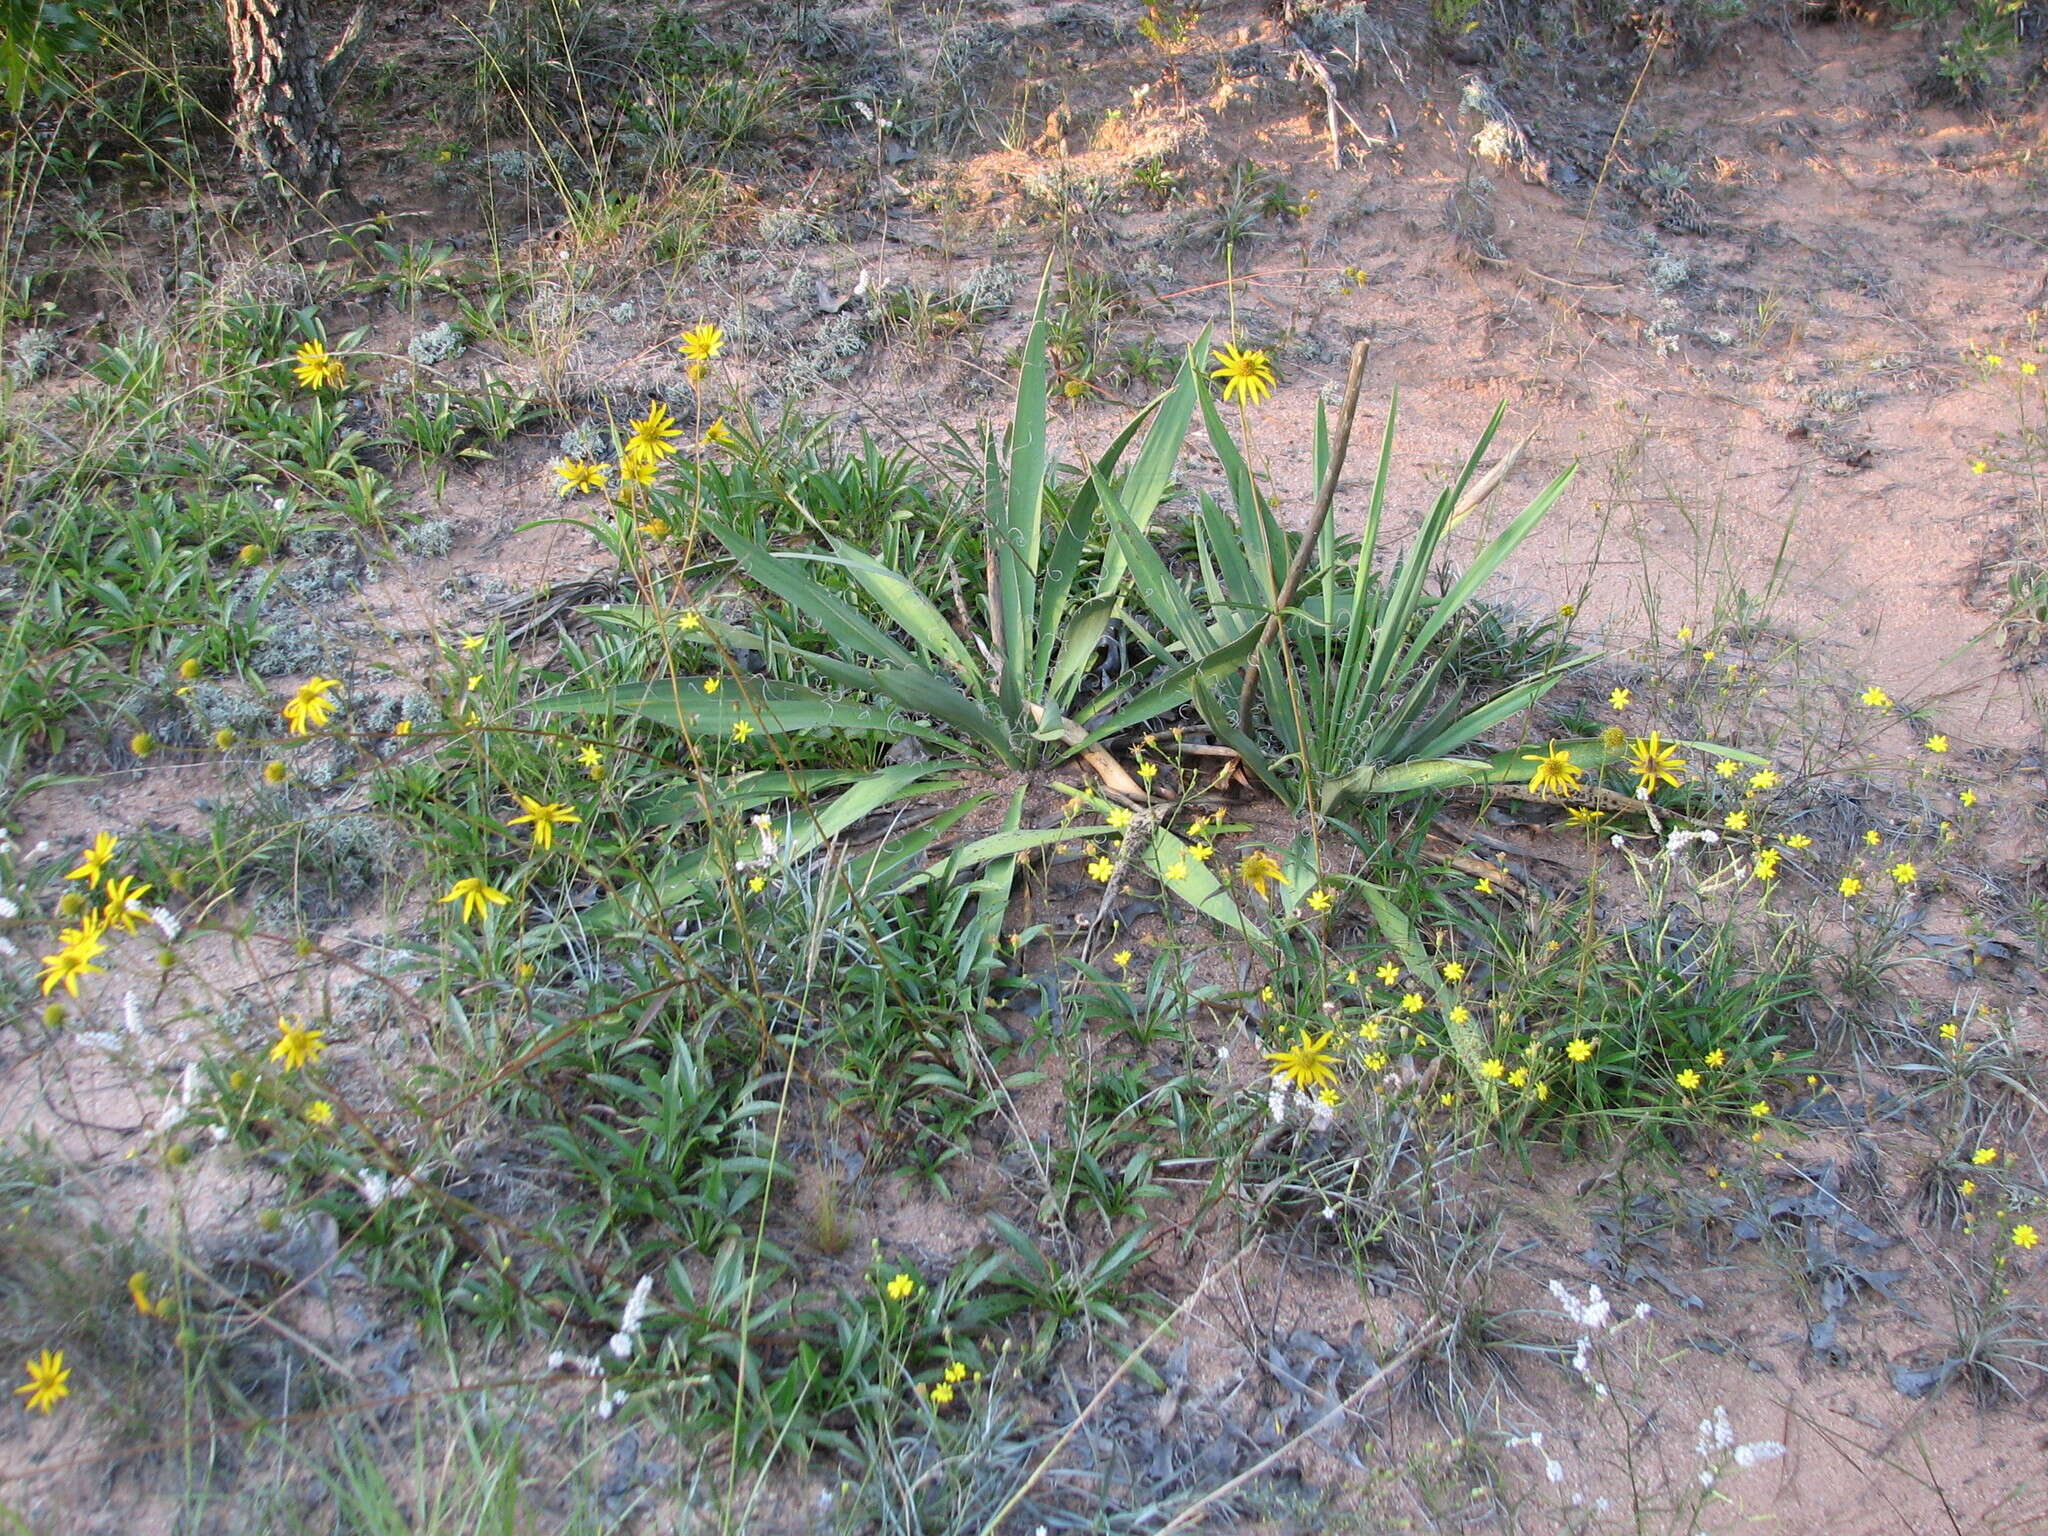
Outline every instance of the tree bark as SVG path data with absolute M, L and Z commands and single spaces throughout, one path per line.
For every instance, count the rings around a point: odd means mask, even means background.
M 317 213 L 359 217 L 362 211 L 348 190 L 329 94 L 340 65 L 360 36 L 364 12 L 358 7 L 332 52 L 319 54 L 304 0 L 225 0 L 226 26 L 231 55 L 234 98 L 233 129 L 244 164 L 256 179 L 260 192 L 275 210 L 301 216 Z

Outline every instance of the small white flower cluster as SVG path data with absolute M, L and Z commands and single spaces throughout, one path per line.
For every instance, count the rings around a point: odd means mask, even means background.
M 16 903 L 4 897 L 0 897 L 0 920 L 13 920 L 19 916 L 20 909 Z M 13 958 L 19 955 L 19 949 L 3 935 L 0 935 L 0 957 Z M 0 843 L 4 843 L 5 839 L 4 829 L 0 829 Z M 8 851 L 7 847 L 0 846 L 0 853 Z
M 1712 1416 L 1699 1421 L 1696 1452 L 1703 1462 L 1710 1463 L 1697 1474 L 1701 1488 L 1712 1488 L 1729 1460 L 1739 1468 L 1748 1469 L 1782 1457 L 1787 1449 L 1782 1443 L 1769 1440 L 1738 1443 L 1725 1405 L 1717 1405 Z
M 404 1198 L 418 1189 L 416 1179 L 407 1174 L 387 1175 L 379 1170 L 366 1167 L 358 1170 L 356 1181 L 370 1209 L 375 1211 L 390 1201 Z
M 1561 1461 L 1549 1455 L 1544 1448 L 1544 1432 L 1534 1431 L 1527 1436 L 1513 1437 L 1506 1441 L 1506 1448 L 1528 1446 L 1543 1457 L 1545 1478 L 1553 1485 L 1562 1483 L 1565 1476 L 1565 1469 Z
M 198 1088 L 199 1076 L 197 1062 L 187 1062 L 182 1073 L 177 1096 L 168 1103 L 158 1121 L 157 1130 L 159 1134 L 167 1134 L 183 1124 L 188 1117 Z
M 1611 1304 L 1605 1297 L 1598 1283 L 1590 1284 L 1586 1303 L 1580 1304 L 1562 1282 L 1553 1278 L 1549 1283 L 1549 1289 L 1564 1316 L 1576 1326 L 1589 1331 L 1597 1331 L 1605 1327 L 1611 1318 Z
M 618 1330 L 608 1340 L 606 1351 L 616 1359 L 624 1362 L 638 1346 L 650 1303 L 654 1276 L 648 1273 L 639 1279 L 624 1306 Z M 603 1354 L 583 1356 L 557 1350 L 548 1355 L 547 1364 L 550 1371 L 567 1371 L 601 1382 L 605 1380 L 607 1368 Z M 628 1394 L 622 1387 L 600 1390 L 593 1406 L 599 1419 L 609 1419 L 627 1400 Z
M 548 1356 L 548 1368 L 552 1371 L 567 1371 L 601 1381 L 604 1376 L 604 1364 L 599 1356 L 580 1356 L 557 1350 Z M 600 1419 L 609 1419 L 627 1399 L 627 1394 L 622 1387 L 608 1390 L 601 1390 L 594 1404 L 594 1410 Z
M 1276 1125 L 1284 1123 L 1292 1113 L 1304 1115 L 1310 1132 L 1320 1133 L 1329 1129 L 1334 1117 L 1333 1108 L 1318 1096 L 1296 1087 L 1286 1077 L 1277 1075 L 1269 1081 L 1267 1093 L 1268 1108 Z
M 760 850 L 757 856 L 737 861 L 735 869 L 743 873 L 766 869 L 776 864 L 781 851 L 781 846 L 776 835 L 774 819 L 766 813 L 759 813 L 750 819 L 760 839 Z
M 613 1356 L 621 1360 L 627 1359 L 636 1347 L 649 1305 L 653 1276 L 649 1274 L 640 1277 L 624 1308 L 619 1329 L 609 1340 L 608 1347 Z
M 132 1047 L 138 1047 L 143 1043 L 146 1023 L 137 995 L 131 990 L 123 995 L 123 1027 L 121 1031 L 84 1031 L 74 1036 L 80 1043 L 109 1055 L 119 1055 Z
M 1576 1343 L 1571 1363 L 1573 1369 L 1598 1397 L 1605 1399 L 1611 1394 L 1605 1383 L 1597 1380 L 1592 1371 L 1592 1336 L 1610 1328 L 1616 1330 L 1646 1319 L 1652 1311 L 1648 1303 L 1639 1303 L 1630 1315 L 1618 1322 L 1614 1320 L 1612 1306 L 1597 1283 L 1589 1284 L 1586 1302 L 1580 1303 L 1563 1283 L 1553 1278 L 1547 1286 L 1565 1318 L 1582 1331 Z

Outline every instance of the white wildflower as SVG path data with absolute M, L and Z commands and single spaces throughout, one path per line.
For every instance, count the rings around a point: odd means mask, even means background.
M 631 1354 L 636 1345 L 647 1312 L 653 1279 L 652 1273 L 641 1277 L 628 1299 L 623 1312 L 619 1330 L 611 1337 L 608 1347 L 616 1358 L 624 1360 Z
M 162 934 L 167 942 L 175 942 L 180 935 L 181 926 L 177 918 L 167 908 L 159 906 L 149 910 L 149 918 Z
M 1561 1282 L 1553 1278 L 1549 1283 L 1549 1289 L 1561 1312 L 1578 1327 L 1597 1332 L 1607 1325 L 1611 1317 L 1611 1304 L 1604 1296 L 1598 1283 L 1590 1284 L 1586 1301 L 1581 1305 Z
M 370 1209 L 374 1211 L 390 1201 L 404 1198 L 414 1192 L 418 1186 L 415 1180 L 408 1174 L 387 1175 L 379 1170 L 366 1167 L 358 1170 L 356 1180 Z
M 1730 1450 L 1736 1443 L 1735 1436 L 1725 1405 L 1717 1405 L 1712 1416 L 1700 1420 L 1696 1442 L 1696 1452 L 1702 1460 L 1710 1459 L 1717 1454 Z
M 1773 1441 L 1758 1441 L 1738 1445 L 1732 1453 L 1735 1464 L 1743 1468 L 1750 1468 L 1786 1455 L 1787 1448 L 1781 1443 Z
M 1334 1109 L 1318 1095 L 1313 1095 L 1293 1086 L 1284 1076 L 1277 1075 L 1269 1081 L 1267 1093 L 1268 1109 L 1275 1123 L 1284 1123 L 1291 1113 L 1298 1111 L 1306 1114 L 1310 1131 L 1316 1133 L 1327 1132 L 1334 1120 Z
M 174 1130 L 188 1118 L 198 1085 L 198 1067 L 196 1062 L 188 1062 L 185 1066 L 176 1098 L 167 1104 L 159 1120 L 157 1129 L 160 1134 Z
M 4 897 L 0 897 L 0 919 L 12 920 L 18 917 L 20 913 L 20 909 L 14 901 Z

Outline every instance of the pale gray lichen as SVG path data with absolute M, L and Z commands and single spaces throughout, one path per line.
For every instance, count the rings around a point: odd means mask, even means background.
M 823 222 L 818 216 L 800 208 L 778 207 L 764 211 L 757 222 L 757 238 L 764 247 L 788 249 L 807 244 L 820 236 Z
M 451 552 L 454 539 L 454 524 L 445 517 L 425 520 L 398 533 L 394 541 L 398 549 L 405 554 L 430 558 L 444 557 Z
M 210 681 L 198 681 L 184 687 L 180 696 L 198 736 L 209 738 L 223 728 L 233 730 L 238 736 L 255 737 L 274 734 L 278 717 L 269 703 L 234 691 Z
M 358 901 L 375 890 L 391 866 L 397 850 L 397 835 L 388 823 L 367 814 L 309 811 L 301 790 L 316 783 L 306 770 L 325 778 L 324 768 L 305 753 L 293 758 L 296 788 L 257 795 L 243 810 L 245 857 L 237 864 L 236 889 L 260 918 L 322 923 L 346 915 Z M 341 742 L 333 743 L 345 766 L 352 762 Z M 272 827 L 290 835 L 268 837 L 256 835 Z
M 1649 268 L 1648 281 L 1653 291 L 1659 294 L 1666 294 L 1684 286 L 1691 281 L 1693 275 L 1690 263 L 1681 257 L 1666 254 L 1658 256 Z
M 466 345 L 464 335 L 450 323 L 445 321 L 413 337 L 408 344 L 407 353 L 412 362 L 421 366 L 434 366 L 459 354 Z
M 294 557 L 305 559 L 334 554 L 344 548 L 348 541 L 345 534 L 334 528 L 298 529 L 289 535 L 286 542 L 286 552 Z
M 826 318 L 819 327 L 812 351 L 814 356 L 821 361 L 847 359 L 858 356 L 867 350 L 868 342 L 865 325 L 861 318 L 851 313 L 844 312 Z
M 1014 274 L 1001 265 L 992 263 L 978 267 L 969 273 L 958 292 L 958 298 L 963 308 L 977 318 L 993 318 L 1008 314 L 1015 298 L 1016 282 Z
M 311 297 L 311 281 L 305 269 L 294 264 L 258 259 L 229 261 L 221 267 L 215 281 L 214 298 L 226 306 L 253 303 L 303 304 Z
M 351 723 L 355 732 L 355 748 L 359 751 L 366 745 L 380 757 L 389 759 L 404 751 L 413 738 L 397 734 L 397 728 L 404 723 L 409 730 L 425 732 L 445 722 L 434 703 L 427 695 L 417 693 L 391 694 L 376 692 L 361 692 L 352 699 Z
M 600 426 L 592 422 L 580 422 L 565 431 L 557 442 L 561 458 L 585 461 L 596 461 L 609 457 L 610 441 Z
M 339 555 L 324 555 L 312 557 L 284 569 L 278 576 L 276 592 L 302 603 L 318 603 L 352 591 L 358 586 L 363 574 L 362 562 L 353 550 Z
M 577 297 L 559 284 L 545 281 L 536 284 L 524 311 L 524 316 L 530 326 L 540 332 L 555 332 L 574 326 L 580 306 Z
M 460 603 L 466 611 L 473 612 L 480 606 L 502 602 L 519 594 L 496 574 L 487 572 L 463 572 L 444 581 L 438 595 L 442 603 Z
M 330 651 L 319 626 L 306 621 L 288 606 L 283 609 L 270 633 L 251 652 L 248 659 L 250 669 L 260 677 L 317 672 Z
M 1870 392 L 1853 386 L 1821 386 L 1808 393 L 1808 402 L 1814 409 L 1832 415 L 1847 415 L 1860 409 L 1874 398 Z
M 36 327 L 22 331 L 15 336 L 6 368 L 9 381 L 17 387 L 33 382 L 46 374 L 58 350 L 58 339 L 55 333 L 45 328 Z

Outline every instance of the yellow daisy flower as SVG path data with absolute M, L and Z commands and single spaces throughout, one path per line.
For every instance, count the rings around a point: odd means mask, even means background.
M 1265 351 L 1240 349 L 1233 344 L 1211 352 L 1211 362 L 1217 365 L 1211 373 L 1210 377 L 1224 381 L 1223 396 L 1226 402 L 1239 399 L 1254 405 L 1261 403 L 1273 390 L 1277 378 Z
M 1280 1050 L 1266 1052 L 1265 1057 L 1273 1066 L 1273 1078 L 1305 1092 L 1332 1085 L 1336 1082 L 1335 1055 L 1328 1049 L 1333 1036 L 1330 1031 L 1314 1038 L 1304 1029 L 1299 1032 L 1298 1043 Z
M 310 390 L 337 389 L 346 382 L 347 368 L 344 359 L 329 353 L 321 341 L 311 340 L 299 345 L 294 354 L 294 378 L 303 387 Z
M 280 1035 L 269 1053 L 269 1059 L 282 1063 L 286 1070 L 297 1070 L 315 1064 L 325 1049 L 324 1031 L 305 1027 L 304 1022 L 280 1017 L 276 1025 Z
M 477 877 L 466 877 L 456 881 L 447 893 L 436 904 L 461 902 L 460 917 L 464 921 L 487 915 L 491 906 L 508 904 L 510 897 Z

